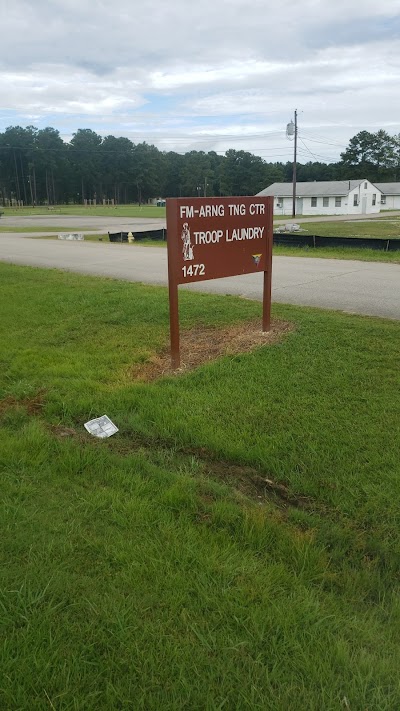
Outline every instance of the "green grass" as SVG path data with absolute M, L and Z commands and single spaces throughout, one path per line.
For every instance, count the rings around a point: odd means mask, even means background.
M 278 245 L 273 246 L 273 254 L 277 256 L 312 257 L 317 258 L 355 260 L 374 262 L 400 263 L 400 250 L 396 251 L 387 252 L 383 250 L 377 250 L 361 248 L 341 247 L 323 247 L 319 248 L 305 247 L 290 247 Z
M 165 218 L 166 212 L 165 208 L 148 205 L 133 205 L 104 206 L 100 205 L 87 207 L 80 205 L 64 205 L 56 206 L 50 210 L 45 206 L 34 208 L 30 207 L 20 208 L 1 208 L 4 212 L 4 216 L 12 216 L 53 215 L 92 216 L 154 218 Z
M 131 379 L 131 366 L 145 361 L 166 343 L 168 336 L 167 290 L 46 270 L 0 265 L 2 293 L 0 356 L 0 449 L 2 522 L 0 704 L 1 709 L 197 709 L 267 709 L 283 711 L 358 710 L 394 711 L 400 707 L 399 662 L 399 413 L 398 323 L 286 306 L 275 307 L 274 315 L 292 321 L 296 328 L 281 343 L 207 364 L 191 372 L 145 384 Z M 260 316 L 260 305 L 247 300 L 181 292 L 181 326 L 227 324 Z M 98 441 L 84 433 L 83 422 L 106 411 L 121 431 L 108 441 Z M 281 485 L 260 487 L 259 498 L 247 498 L 237 487 L 237 470 L 243 478 L 257 475 Z M 224 461 L 224 483 L 218 474 Z
M 301 223 L 301 229 L 306 231 L 311 234 L 323 236 L 357 237 L 386 238 L 400 238 L 400 219 L 396 217 L 387 220 L 382 218 L 363 221 L 347 221 L 317 222 L 319 223 L 307 222 Z
M 395 238 L 400 238 L 400 219 L 393 218 L 390 222 L 378 219 L 367 221 L 358 221 L 348 222 L 344 221 L 312 223 L 301 223 L 301 230 L 308 234 L 322 236 L 380 238 L 384 239 Z M 331 258 L 340 259 L 352 259 L 364 261 L 389 262 L 396 263 L 400 262 L 400 251 L 387 252 L 383 250 L 377 250 L 349 247 L 324 247 L 319 248 L 274 246 L 274 254 L 286 256 Z
M 36 232 L 50 233 L 57 232 L 55 233 L 68 232 L 85 232 L 92 229 L 85 226 L 72 226 L 41 226 L 43 225 L 20 227 L 0 225 L 0 233 L 38 233 Z M 93 227 L 93 230 L 96 230 L 96 227 Z

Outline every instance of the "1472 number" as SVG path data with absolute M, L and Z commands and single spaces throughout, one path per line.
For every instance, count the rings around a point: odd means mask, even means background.
M 183 275 L 185 278 L 189 276 L 201 276 L 205 275 L 205 265 L 203 264 L 192 264 L 188 266 L 183 266 L 182 269 Z

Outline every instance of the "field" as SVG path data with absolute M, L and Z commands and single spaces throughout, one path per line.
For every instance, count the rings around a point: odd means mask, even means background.
M 308 234 L 322 236 L 345 237 L 380 238 L 384 239 L 393 238 L 400 238 L 400 219 L 394 217 L 390 219 L 375 219 L 367 221 L 337 221 L 312 223 L 314 222 L 301 222 L 301 230 Z M 381 250 L 375 250 L 362 248 L 344 247 L 305 248 L 280 246 L 275 245 L 273 254 L 282 256 L 315 257 L 337 259 L 354 259 L 364 261 L 371 261 L 400 263 L 400 250 L 388 252 Z
M 73 232 L 85 232 L 90 231 L 90 227 L 84 226 L 50 226 L 46 225 L 30 226 L 23 227 L 25 226 L 9 226 L 0 224 L 0 233 L 19 233 L 23 234 L 36 233 L 50 233 Z M 96 230 L 95 226 L 92 230 Z
M 166 289 L 0 264 L 2 295 L 0 357 L 0 449 L 2 522 L 0 704 L 1 709 L 113 710 L 118 709 L 254 709 L 278 711 L 393 711 L 400 708 L 399 651 L 399 413 L 398 322 L 282 306 L 274 308 L 276 341 L 247 353 L 230 354 L 177 375 L 148 380 L 169 337 Z M 215 342 L 213 327 L 232 329 L 260 317 L 260 305 L 248 300 L 181 292 L 181 328 L 196 341 Z M 95 440 L 85 433 L 83 422 L 107 412 L 121 431 L 107 441 Z
M 310 234 L 315 234 L 321 236 L 357 237 L 386 238 L 400 238 L 400 218 L 394 217 L 390 219 L 386 218 L 367 220 L 352 221 L 322 222 L 315 223 L 311 222 L 305 222 L 301 223 L 301 229 L 306 231 Z
M 336 248 L 324 247 L 319 248 L 305 247 L 290 247 L 278 245 L 274 245 L 272 253 L 276 256 L 285 256 L 306 257 L 332 259 L 343 259 L 375 262 L 400 263 L 400 250 L 388 252 L 384 250 L 375 250 L 363 248 L 340 247 Z
M 45 207 L 6 208 L 0 208 L 4 212 L 4 216 L 21 216 L 44 215 L 48 216 L 55 215 L 84 216 L 88 217 L 93 216 L 118 217 L 157 218 L 161 218 L 165 217 L 166 212 L 165 208 L 148 205 L 133 205 L 104 206 L 100 205 L 86 207 L 82 205 L 62 205 L 49 208 Z

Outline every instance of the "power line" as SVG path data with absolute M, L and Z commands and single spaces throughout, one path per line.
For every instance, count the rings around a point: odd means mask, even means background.
M 103 143 L 97 147 L 86 148 L 69 143 L 65 143 L 59 147 L 46 147 L 34 145 L 28 146 L 21 146 L 9 144 L 0 146 L 0 150 L 6 151 L 10 150 L 29 153 L 33 159 L 35 153 L 62 153 L 71 158 L 75 155 L 84 154 L 96 155 L 103 158 L 110 155 L 127 156 L 135 157 L 135 148 L 141 145 L 132 143 L 132 148 L 110 148 Z M 195 146 L 199 141 L 198 137 L 188 136 L 184 137 L 164 136 L 158 138 L 158 142 L 167 141 L 173 144 L 178 140 L 184 141 L 188 144 L 185 150 L 164 147 L 156 148 L 162 153 L 170 152 L 182 155 L 192 152 L 214 153 L 218 155 L 225 155 L 231 148 L 216 150 L 211 147 L 205 152 Z M 265 159 L 290 158 L 291 154 L 286 146 L 266 147 L 251 146 L 245 153 L 256 153 Z M 322 160 L 329 163 L 333 162 L 332 158 L 312 152 L 300 135 L 299 137 L 307 153 L 317 161 Z M 232 136 L 231 140 L 241 140 L 252 137 L 263 138 L 261 134 L 248 134 L 248 136 Z M 215 136 L 212 139 L 201 139 L 210 144 L 218 142 Z M 306 136 L 306 140 L 321 144 L 323 142 Z M 282 131 L 276 131 L 271 133 L 282 135 Z M 304 151 L 299 150 L 304 156 Z M 153 147 L 153 144 L 146 144 Z
M 105 158 L 111 155 L 116 155 L 122 158 L 131 158 L 135 159 L 135 154 L 134 149 L 130 152 L 118 150 L 95 148 L 90 149 L 74 148 L 67 146 L 60 148 L 25 147 L 8 145 L 6 146 L 0 146 L 0 150 L 10 150 L 30 153 L 29 157 L 33 160 L 35 152 L 44 153 L 60 153 L 70 158 L 78 157 L 81 154 L 86 154 L 96 156 L 100 158 Z M 277 159 L 291 159 L 291 153 L 287 151 L 281 152 L 282 149 L 269 149 L 252 147 L 251 151 L 247 150 L 243 152 L 258 156 L 266 162 L 272 163 L 284 161 Z M 224 157 L 230 149 L 222 150 L 214 150 L 212 149 L 207 152 L 200 151 L 194 148 L 186 150 L 161 150 L 157 149 L 162 155 L 170 152 L 182 156 L 184 156 L 192 152 L 197 153 L 203 153 L 208 157 L 210 153 L 214 153 L 219 156 Z
M 282 131 L 272 131 L 268 132 L 239 135 L 235 134 L 216 134 L 202 135 L 190 134 L 182 135 L 152 134 L 152 135 L 133 132 L 132 139 L 138 139 L 157 141 L 173 142 L 182 141 L 190 143 L 203 143 L 218 142 L 227 140 L 234 141 L 244 141 L 254 139 L 259 139 L 261 140 L 276 135 L 282 135 Z M 126 136 L 112 137 L 118 140 L 121 138 L 127 138 Z M 66 144 L 64 145 L 73 147 L 73 144 L 66 142 Z M 60 150 L 50 148 L 47 150 Z M 16 146 L 16 148 L 20 148 L 22 146 Z
M 125 150 L 121 150 L 111 149 L 100 146 L 97 148 L 84 148 L 72 146 L 69 144 L 59 148 L 32 146 L 16 146 L 9 144 L 2 146 L 0 144 L 0 150 L 10 150 L 27 151 L 33 153 L 37 151 L 40 152 L 67 153 L 71 155 L 74 153 L 84 153 L 97 154 L 101 156 L 106 156 L 111 154 L 115 154 L 121 156 L 130 154 Z M 252 151 L 243 151 L 247 152 L 257 151 L 270 152 L 275 155 L 289 155 L 286 151 L 283 153 L 277 153 L 283 148 L 271 149 L 252 147 Z M 184 155 L 192 151 L 196 152 L 203 152 L 192 149 L 184 151 L 166 151 L 165 148 L 162 152 L 173 152 Z M 231 149 L 221 150 L 216 150 L 210 149 L 208 153 L 213 152 L 219 154 L 224 154 Z M 132 145 L 132 151 L 131 155 L 134 156 L 135 145 Z
M 313 142 L 318 143 L 325 145 L 330 145 L 335 147 L 346 148 L 346 145 L 321 137 L 312 137 L 303 131 L 302 130 L 302 135 L 308 140 Z
M 204 140 L 206 141 L 214 139 L 218 139 L 223 140 L 227 139 L 242 140 L 246 140 L 249 138 L 264 138 L 275 135 L 282 135 L 282 131 L 276 130 L 277 131 L 259 132 L 251 134 L 241 134 L 243 135 L 222 133 L 218 134 L 207 134 L 209 135 L 200 134 L 172 135 L 154 134 L 153 138 L 157 136 L 167 140 L 186 140 L 190 138 L 197 140 Z M 148 134 L 135 133 L 136 136 L 148 136 Z
M 325 162 L 329 163 L 336 162 L 329 158 L 328 158 L 319 154 L 316 154 L 311 151 L 305 143 L 303 139 L 299 136 L 299 138 L 304 147 L 308 153 L 312 157 L 318 162 L 321 157 Z M 303 154 L 304 156 L 304 152 L 300 149 Z

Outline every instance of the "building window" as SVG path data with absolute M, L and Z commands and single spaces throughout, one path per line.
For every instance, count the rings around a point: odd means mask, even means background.
M 317 197 L 312 197 L 311 200 L 311 207 L 317 207 Z
M 376 204 L 376 194 L 373 194 L 372 197 L 372 205 L 375 206 Z
M 368 184 L 366 181 L 364 184 L 364 189 L 367 189 L 368 188 Z
M 342 202 L 341 201 L 341 197 L 336 197 L 335 200 L 335 207 L 341 207 Z
M 387 196 L 383 195 L 381 197 L 381 203 L 382 205 L 386 205 L 386 197 Z
M 358 206 L 359 204 L 359 197 L 356 193 L 355 195 L 354 193 L 353 206 Z
M 323 197 L 323 207 L 329 207 L 329 197 Z
M 283 197 L 278 197 L 277 200 L 277 206 L 279 207 L 283 206 Z

